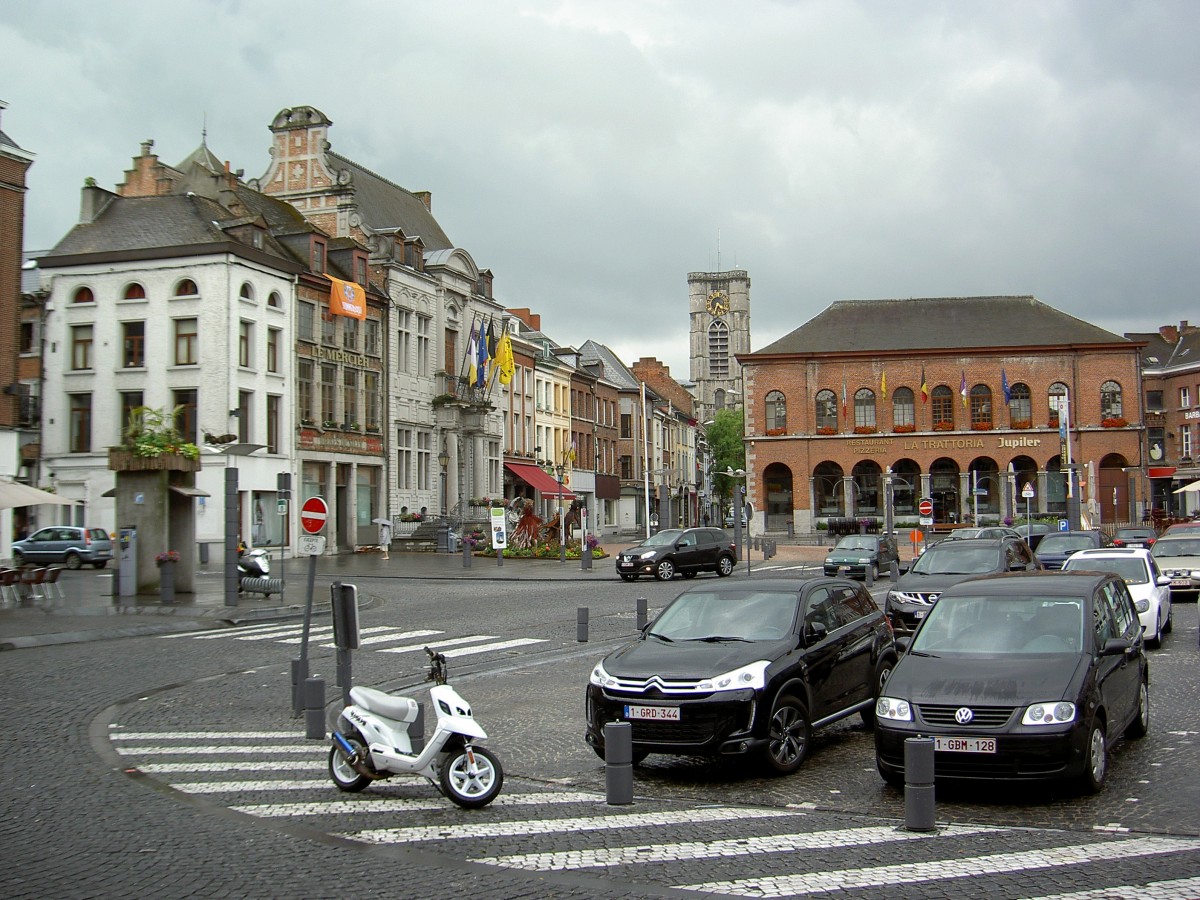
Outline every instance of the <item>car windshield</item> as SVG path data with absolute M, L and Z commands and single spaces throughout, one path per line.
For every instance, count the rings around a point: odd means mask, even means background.
M 1041 540 L 1037 551 L 1039 555 L 1054 553 L 1073 552 L 1094 547 L 1095 543 L 1089 537 L 1078 535 L 1049 535 Z
M 911 567 L 910 571 L 926 575 L 947 574 L 979 574 L 997 571 L 999 557 L 997 548 L 991 545 L 983 546 L 952 545 L 937 545 L 924 553 Z
M 874 550 L 876 543 L 874 538 L 863 536 L 849 536 L 841 538 L 834 549 L 838 550 Z
M 1081 652 L 1083 644 L 1083 617 L 1080 600 L 1072 597 L 996 596 L 973 594 L 941 598 L 932 608 L 913 640 L 910 652 L 939 656 L 947 654 L 1010 655 Z
M 650 628 L 649 635 L 676 641 L 695 641 L 719 639 L 754 641 L 780 639 L 792 632 L 798 605 L 798 594 L 793 592 L 744 590 L 701 591 L 685 593 L 668 606 Z
M 683 531 L 678 529 L 668 529 L 659 532 L 643 541 L 639 546 L 673 546 L 683 533 Z
M 1091 571 L 1111 573 L 1118 575 L 1128 584 L 1144 584 L 1150 581 L 1146 563 L 1143 559 L 1136 557 L 1083 557 L 1076 555 L 1069 558 L 1064 566 L 1064 570 L 1077 571 Z
M 1151 553 L 1157 558 L 1196 556 L 1200 556 L 1200 538 L 1190 539 L 1161 539 L 1156 542 Z

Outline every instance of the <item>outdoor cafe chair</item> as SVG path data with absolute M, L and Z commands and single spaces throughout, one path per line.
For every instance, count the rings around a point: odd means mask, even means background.
M 44 602 L 46 598 L 44 583 L 46 568 L 27 568 L 21 571 L 20 582 L 24 599 L 40 600 Z
M 54 600 L 65 601 L 65 595 L 59 582 L 59 577 L 62 571 L 62 567 L 50 567 L 45 571 L 44 582 L 44 591 L 47 600 Z

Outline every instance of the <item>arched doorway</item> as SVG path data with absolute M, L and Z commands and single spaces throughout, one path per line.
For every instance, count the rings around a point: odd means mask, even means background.
M 765 496 L 765 512 L 766 518 L 765 527 L 767 531 L 786 531 L 789 524 L 793 523 L 793 477 L 789 467 L 781 463 L 772 463 L 764 469 L 763 480 Z
M 998 524 L 1003 492 L 1003 486 L 1000 481 L 998 464 L 991 457 L 977 457 L 968 465 L 968 490 L 971 494 L 968 505 L 971 513 L 977 519 L 976 524 L 981 524 L 978 520 L 981 516 L 995 517 Z
M 930 493 L 934 508 L 934 521 L 954 523 L 959 522 L 959 466 L 955 460 L 945 457 L 934 460 L 930 467 Z
M 1014 479 L 1014 504 L 1016 511 L 1014 518 L 1032 518 L 1040 509 L 1038 496 L 1040 489 L 1037 474 L 1037 462 L 1026 454 L 1012 458 L 1009 465 Z M 1029 498 L 1021 497 L 1027 485 L 1033 490 L 1034 496 Z
M 817 516 L 828 517 L 845 515 L 841 494 L 841 484 L 845 473 L 840 465 L 831 461 L 824 461 L 814 467 L 812 475 L 812 487 L 814 512 Z
M 920 497 L 920 482 L 921 470 L 919 465 L 913 460 L 909 458 L 904 458 L 894 462 L 892 466 L 893 500 L 893 509 L 896 516 L 917 516 L 917 502 Z
M 1046 484 L 1045 509 L 1047 513 L 1061 517 L 1066 515 L 1067 509 L 1067 472 L 1062 468 L 1060 456 L 1056 455 L 1048 460 L 1046 466 Z
M 864 516 L 883 516 L 883 508 L 881 467 L 872 460 L 861 460 L 852 468 L 852 477 L 855 515 Z
M 1097 476 L 1098 487 L 1096 497 L 1099 508 L 1099 521 L 1107 524 L 1127 523 L 1139 521 L 1139 517 L 1135 517 L 1130 495 L 1128 474 L 1123 470 L 1128 466 L 1127 458 L 1117 452 L 1104 456 L 1100 461 Z

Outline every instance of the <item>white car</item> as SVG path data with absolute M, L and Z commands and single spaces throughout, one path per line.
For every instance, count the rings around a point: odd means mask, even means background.
M 1171 578 L 1162 573 L 1150 551 L 1142 548 L 1097 548 L 1077 551 L 1068 558 L 1063 567 L 1063 571 L 1094 571 L 1115 573 L 1125 581 L 1136 607 L 1148 647 L 1160 647 L 1163 634 L 1171 631 L 1173 626 L 1170 588 Z

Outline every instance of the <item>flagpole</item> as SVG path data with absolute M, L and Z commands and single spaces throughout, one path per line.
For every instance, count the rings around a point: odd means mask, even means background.
M 640 387 L 641 397 L 641 406 L 643 425 L 643 474 L 645 511 L 644 509 L 646 538 L 650 538 L 650 509 L 649 486 L 648 451 L 647 447 L 649 435 L 648 424 L 646 418 L 646 386 L 643 380 Z

